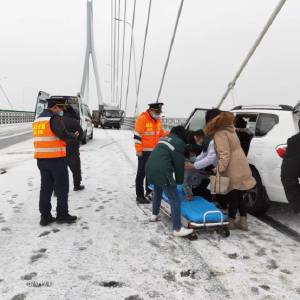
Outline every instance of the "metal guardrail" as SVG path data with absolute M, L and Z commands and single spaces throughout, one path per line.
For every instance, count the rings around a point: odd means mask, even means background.
M 187 119 L 181 118 L 162 118 L 162 126 L 164 131 L 169 131 L 174 127 L 180 125 L 184 125 Z M 136 119 L 133 117 L 126 117 L 124 121 L 124 125 L 130 127 L 130 129 L 134 129 Z
M 0 110 L 0 124 L 6 124 L 21 123 L 32 122 L 34 121 L 35 113 L 33 112 L 20 111 L 16 111 Z

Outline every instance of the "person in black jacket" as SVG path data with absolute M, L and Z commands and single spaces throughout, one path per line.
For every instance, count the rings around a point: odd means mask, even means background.
M 79 135 L 77 140 L 73 141 L 67 142 L 66 150 L 67 154 L 66 159 L 69 167 L 73 174 L 74 191 L 78 191 L 84 189 L 84 185 L 81 185 L 82 178 L 81 173 L 81 167 L 80 154 L 79 150 L 80 146 L 79 140 L 82 140 L 84 134 L 79 122 L 79 118 L 76 112 L 71 105 L 66 105 L 63 115 L 63 120 L 67 131 L 73 133 L 78 131 Z
M 299 182 L 300 174 L 300 132 L 288 139 L 286 152 L 283 156 L 283 160 L 281 168 L 281 179 L 285 192 L 287 199 L 295 213 L 300 214 L 300 186 Z

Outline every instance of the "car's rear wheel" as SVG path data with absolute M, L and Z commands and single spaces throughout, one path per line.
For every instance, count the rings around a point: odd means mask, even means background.
M 93 129 L 91 135 L 89 138 L 89 139 L 93 139 Z
M 87 143 L 87 131 L 84 132 L 84 138 L 83 136 L 82 143 L 83 145 Z
M 269 208 L 272 204 L 270 202 L 266 201 L 265 197 L 264 190 L 262 183 L 261 178 L 258 172 L 254 169 L 252 169 L 252 175 L 256 181 L 257 184 L 251 189 L 246 191 L 244 191 L 243 196 L 245 200 L 247 208 L 247 211 L 249 214 L 256 215 L 264 214 Z

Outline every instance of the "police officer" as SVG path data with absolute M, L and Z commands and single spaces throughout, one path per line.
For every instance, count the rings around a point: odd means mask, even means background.
M 76 221 L 77 217 L 69 215 L 68 206 L 69 180 L 66 158 L 66 141 L 76 141 L 79 132 L 71 133 L 66 130 L 61 117 L 62 115 L 60 108 L 65 106 L 65 100 L 60 98 L 51 98 L 46 100 L 48 104 L 48 109 L 45 109 L 41 115 L 34 121 L 33 126 L 34 145 L 35 151 L 34 157 L 37 159 L 37 164 L 41 174 L 41 188 L 40 193 L 39 208 L 41 215 L 40 225 L 44 226 L 55 221 L 62 223 L 71 223 Z M 58 196 L 57 201 L 57 215 L 56 220 L 51 214 L 51 197 L 53 190 L 54 180 L 57 185 L 57 192 Z
M 148 110 L 140 115 L 137 119 L 135 124 L 134 141 L 135 145 L 136 153 L 138 157 L 138 168 L 136 178 L 136 202 L 143 204 L 149 204 L 149 202 L 144 196 L 144 189 L 143 185 L 145 177 L 145 166 L 151 153 L 157 144 L 160 137 L 164 137 L 166 135 L 170 132 L 163 132 L 160 117 L 162 110 L 163 103 L 151 103 Z M 146 198 L 151 192 L 146 182 Z

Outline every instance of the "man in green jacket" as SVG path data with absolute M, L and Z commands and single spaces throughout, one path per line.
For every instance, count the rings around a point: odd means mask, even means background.
M 171 212 L 174 231 L 174 235 L 179 237 L 188 235 L 192 233 L 194 229 L 187 229 L 181 226 L 181 199 L 177 188 L 177 184 L 182 184 L 184 179 L 184 162 L 185 164 L 184 150 L 185 146 L 188 142 L 187 133 L 183 126 L 179 126 L 172 128 L 171 133 L 160 140 L 150 156 L 146 165 L 146 176 L 149 184 L 154 184 L 153 213 L 150 220 L 152 222 L 157 221 L 163 192 L 165 193 L 169 200 L 171 205 Z M 174 177 L 174 172 L 175 174 L 175 180 Z

